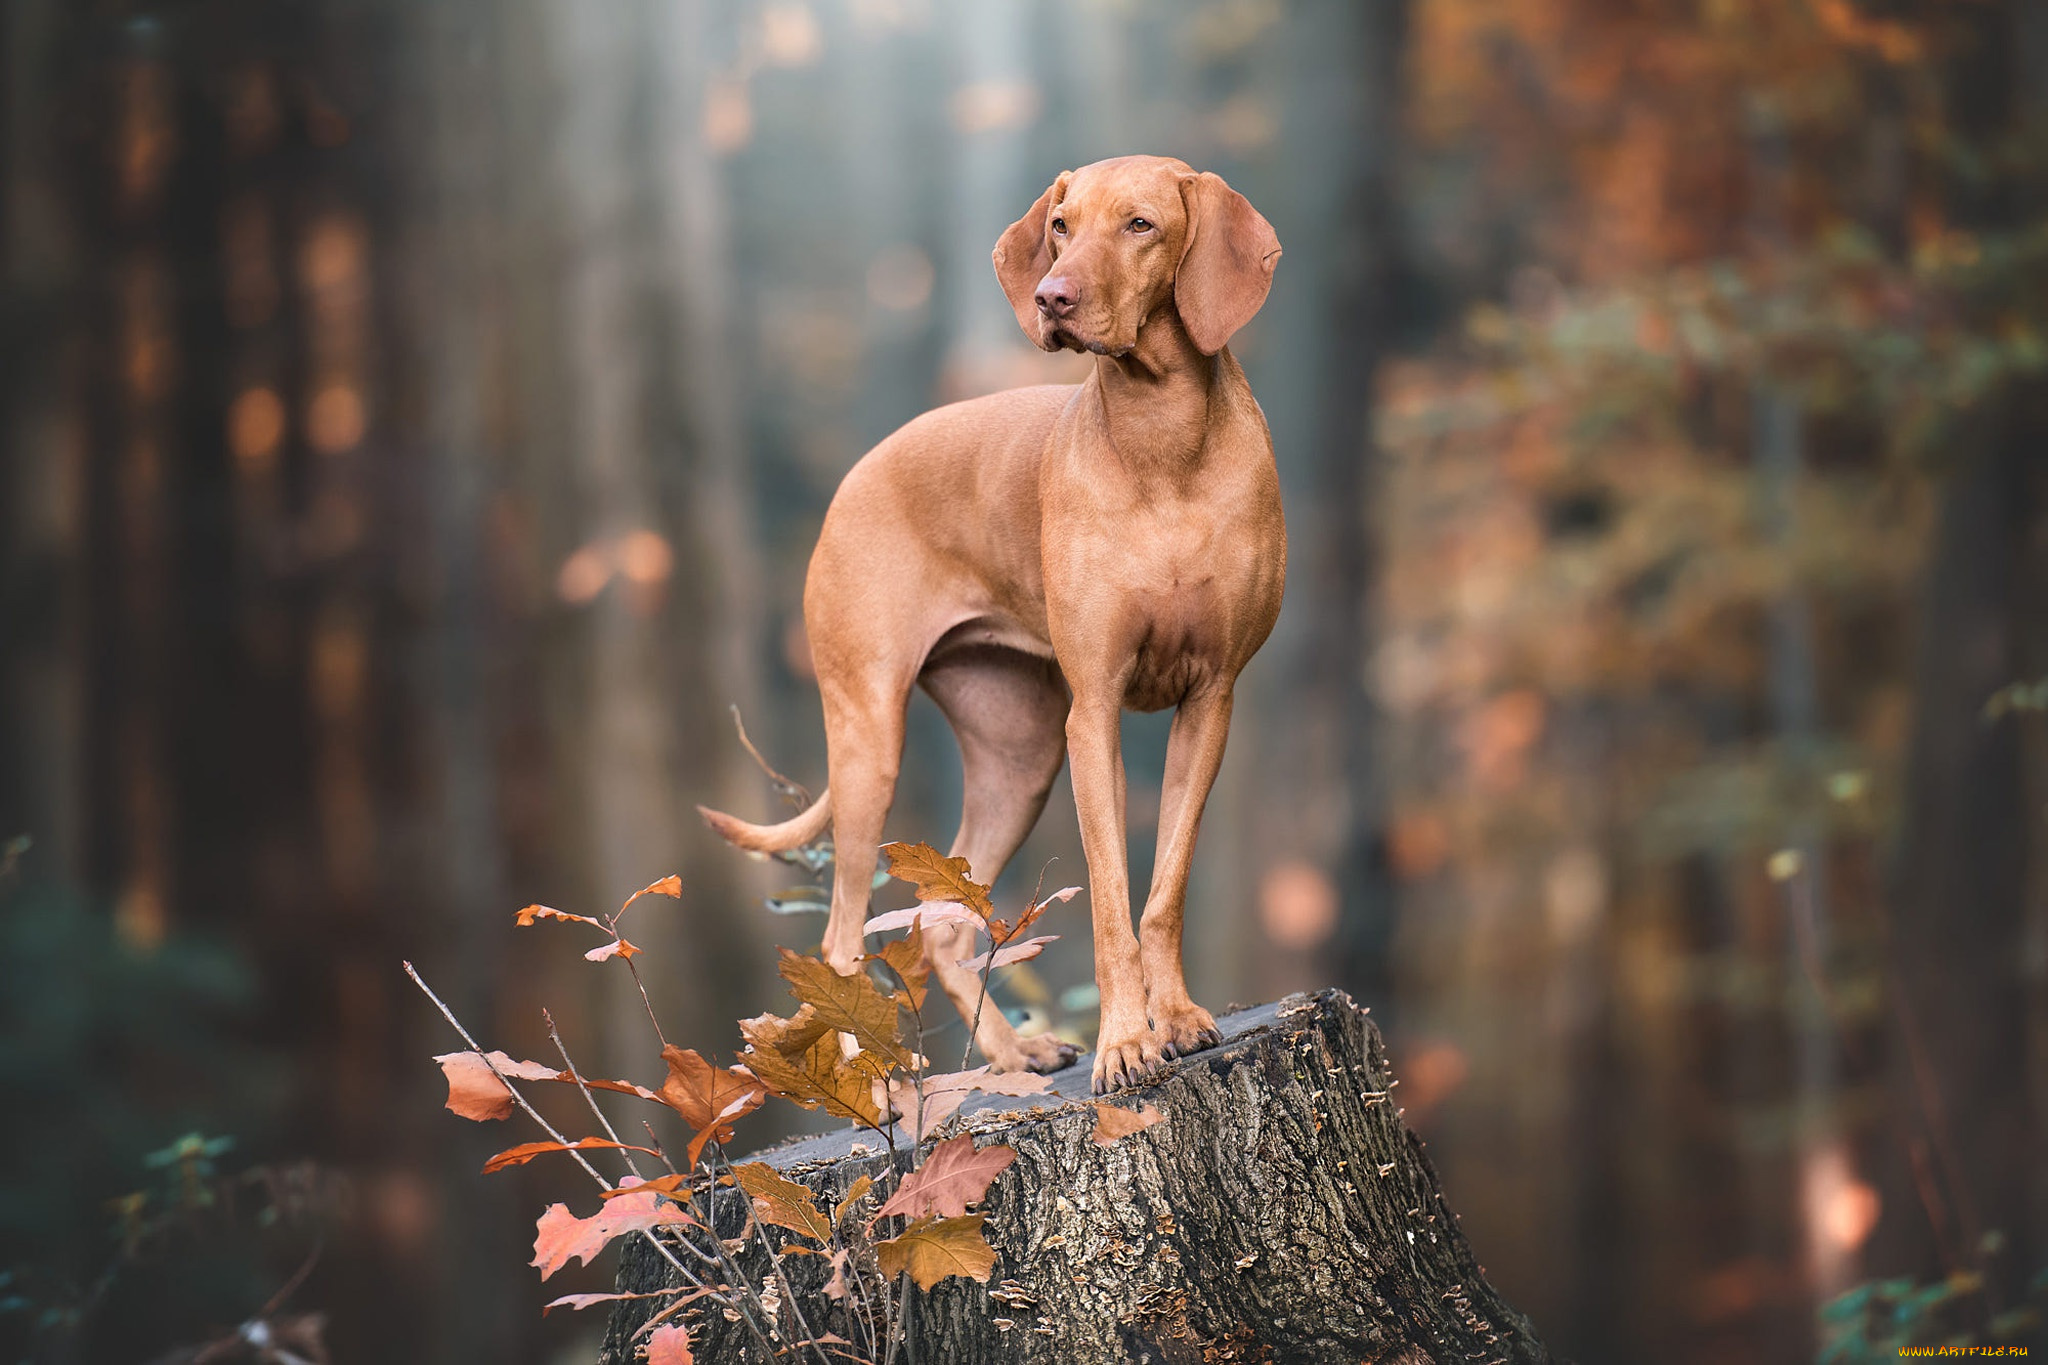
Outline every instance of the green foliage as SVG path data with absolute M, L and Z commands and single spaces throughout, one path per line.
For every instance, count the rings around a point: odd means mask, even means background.
M 1822 1307 L 1817 1314 L 1821 1343 L 1816 1365 L 1890 1365 L 1907 1347 L 1977 1347 L 2015 1345 L 2033 1340 L 2048 1317 L 2048 1268 L 2031 1282 L 2027 1303 L 1998 1314 L 1981 1333 L 1968 1327 L 1972 1310 L 1980 1308 L 1982 1278 L 1964 1271 L 1924 1285 L 1903 1277 L 1862 1283 Z

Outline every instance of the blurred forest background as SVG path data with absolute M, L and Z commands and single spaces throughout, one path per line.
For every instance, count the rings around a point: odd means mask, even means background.
M 732 732 L 731 703 L 775 766 L 819 786 L 823 743 L 798 610 L 805 559 L 837 479 L 874 440 L 934 402 L 1077 371 L 1025 344 L 988 266 L 994 238 L 1062 168 L 1141 149 L 1221 172 L 1272 220 L 1287 251 L 1269 305 L 1236 346 L 1275 431 L 1294 566 L 1281 628 L 1251 669 L 1197 859 L 1189 952 L 1196 995 L 1213 1006 L 1341 984 L 1388 1030 L 1405 1103 L 1493 1280 L 1563 1354 L 1585 1362 L 1860 1359 L 1856 1325 L 1815 1308 L 1849 1291 L 1929 1333 L 2017 1334 L 2048 1233 L 2048 8 L 2034 0 L 6 0 L 0 11 L 5 484 L 0 484 L 0 1015 L 0 1342 L 53 1359 L 141 1361 L 233 1328 L 323 1248 L 284 1311 L 324 1311 L 337 1361 L 587 1361 L 594 1325 L 556 1313 L 525 1260 L 541 1205 L 580 1192 L 565 1167 L 476 1175 L 482 1156 L 523 1137 L 454 1120 L 429 1057 L 457 1041 L 398 968 L 409 957 L 488 1044 L 546 1059 L 545 1004 L 586 1070 L 653 1081 L 662 1069 L 627 978 L 559 926 L 513 927 L 527 901 L 596 913 L 671 871 L 686 894 L 633 910 L 642 968 L 672 1038 L 730 1053 L 736 1017 L 782 1007 L 771 945 L 814 946 L 823 921 L 760 908 L 794 878 L 738 859 L 696 822 L 698 800 L 759 818 L 776 802 Z M 891 835 L 945 844 L 957 816 L 958 763 L 936 712 L 920 698 Z M 1093 1026 L 1085 913 L 999 997 L 1085 1039 Z M 1166 718 L 1130 721 L 1134 872 L 1147 876 Z M 1004 893 L 1083 868 L 1064 779 Z

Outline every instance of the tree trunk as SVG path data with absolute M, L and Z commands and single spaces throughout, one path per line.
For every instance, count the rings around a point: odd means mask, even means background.
M 1553 1359 L 1525 1321 L 1486 1284 L 1417 1138 L 1403 1126 L 1380 1033 L 1346 994 L 1326 990 L 1227 1016 L 1222 1046 L 1175 1063 L 1156 1084 L 1115 1097 L 1125 1108 L 1149 1102 L 1166 1120 L 1105 1148 L 1095 1143 L 1087 1059 L 1059 1075 L 1050 1094 L 1022 1098 L 980 1097 L 961 1112 L 979 1139 L 1010 1144 L 1019 1155 L 988 1193 L 986 1232 L 999 1257 L 989 1285 L 953 1278 L 911 1298 L 910 1359 L 919 1361 L 1104 1363 L 1241 1361 L 1537 1364 Z M 859 1133 L 852 1129 L 772 1149 L 761 1158 L 830 1197 L 889 1158 L 852 1151 Z M 785 1262 L 805 1318 L 814 1330 L 852 1336 L 840 1307 L 817 1294 L 825 1272 L 814 1257 Z M 698 1360 L 756 1361 L 761 1349 L 713 1308 L 692 1323 Z M 655 1305 L 633 1300 L 613 1317 L 602 1365 L 632 1365 L 637 1345 L 631 1339 Z M 625 1252 L 619 1288 L 642 1291 L 670 1284 L 672 1271 L 642 1241 Z

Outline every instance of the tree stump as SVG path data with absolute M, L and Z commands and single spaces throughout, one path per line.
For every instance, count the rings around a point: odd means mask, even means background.
M 1402 1123 L 1378 1029 L 1346 994 L 1330 989 L 1226 1016 L 1221 1046 L 1178 1060 L 1151 1084 L 1109 1097 L 1125 1107 L 1153 1104 L 1166 1120 L 1108 1146 L 1097 1145 L 1087 1057 L 1058 1076 L 1050 1093 L 1026 1097 L 974 1096 L 939 1136 L 964 1129 L 1015 1148 L 1018 1158 L 988 1192 L 986 1232 L 999 1257 L 989 1284 L 947 1278 L 928 1293 L 910 1290 L 909 1360 L 950 1365 L 1242 1362 L 1540 1365 L 1554 1360 L 1523 1319 L 1484 1280 L 1419 1141 Z M 890 1160 L 871 1134 L 851 1129 L 774 1148 L 757 1156 L 829 1198 Z M 766 1353 L 714 1308 L 693 1318 L 698 1361 L 756 1361 Z M 817 1293 L 825 1274 L 812 1258 L 788 1258 L 790 1286 L 814 1331 L 843 1330 L 842 1308 Z M 626 1244 L 618 1288 L 638 1292 L 673 1285 L 675 1272 L 643 1242 Z M 603 1365 L 636 1365 L 632 1335 L 655 1309 L 648 1301 L 628 1301 L 612 1317 Z

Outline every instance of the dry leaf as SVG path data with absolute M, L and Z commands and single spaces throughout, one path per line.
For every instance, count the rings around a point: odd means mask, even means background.
M 537 1063 L 515 1061 L 500 1050 L 488 1054 L 489 1060 L 474 1052 L 466 1051 L 435 1056 L 450 1087 L 446 1107 L 460 1116 L 478 1121 L 501 1120 L 509 1116 L 516 1105 L 512 1093 L 493 1071 L 515 1079 L 534 1080 L 555 1079 L 555 1070 Z
M 478 1121 L 498 1120 L 509 1116 L 514 1107 L 514 1097 L 482 1057 L 472 1051 L 439 1055 L 432 1059 L 441 1066 L 451 1088 L 446 1107 L 461 1116 Z M 515 1061 L 500 1050 L 488 1054 L 498 1073 L 516 1080 L 535 1080 L 574 1084 L 578 1081 L 573 1073 L 530 1061 Z M 652 1090 L 627 1082 L 583 1076 L 581 1083 L 592 1088 L 633 1095 L 652 1101 L 661 1099 Z
M 1148 1102 L 1135 1112 L 1106 1102 L 1098 1101 L 1094 1105 L 1099 1117 L 1093 1139 L 1097 1144 L 1107 1146 L 1131 1134 L 1164 1121 L 1166 1116 Z
M 997 1176 L 1017 1159 L 1015 1150 L 1000 1144 L 977 1150 L 972 1135 L 962 1134 L 936 1146 L 918 1169 L 907 1175 L 893 1196 L 877 1211 L 870 1223 L 895 1214 L 917 1219 L 932 1216 L 951 1219 L 965 1213 L 970 1205 L 980 1202 Z
M 1068 901 L 1080 891 L 1080 887 L 1067 887 L 1026 908 L 1013 929 L 1004 918 L 991 918 L 988 923 L 988 930 L 993 942 L 998 945 L 1005 945 L 1032 925 L 1055 903 Z
M 983 933 L 987 933 L 987 925 L 979 916 L 954 904 L 939 902 L 921 902 L 917 905 L 876 916 L 866 921 L 862 927 L 865 935 L 912 927 L 920 921 L 929 926 L 952 923 L 963 924 Z
M 821 1242 L 830 1242 L 833 1224 L 816 1205 L 815 1195 L 803 1185 L 789 1180 L 764 1163 L 754 1162 L 734 1166 L 731 1171 L 741 1187 L 753 1200 L 755 1213 L 761 1222 L 786 1228 Z
M 824 1107 L 828 1113 L 878 1127 L 881 1113 L 875 1102 L 869 1075 L 846 1061 L 836 1035 L 818 1019 L 815 1008 L 807 1003 L 789 1020 L 767 1014 L 739 1022 L 753 1049 L 741 1061 L 773 1093 L 808 1109 Z
M 587 960 L 595 962 L 602 962 L 614 956 L 621 956 L 628 960 L 644 951 L 621 937 L 610 943 L 584 953 Z
M 489 1174 L 508 1167 L 522 1165 L 543 1154 L 572 1150 L 627 1150 L 659 1156 L 653 1149 L 626 1144 L 618 1141 L 589 1137 L 569 1143 L 547 1141 L 522 1144 L 493 1155 L 483 1164 L 482 1173 Z
M 929 1290 L 940 1280 L 955 1275 L 986 1283 L 995 1264 L 995 1254 L 981 1230 L 987 1214 L 973 1214 L 940 1220 L 920 1219 L 898 1236 L 875 1244 L 882 1274 L 891 1280 L 906 1270 L 921 1289 Z
M 754 1075 L 739 1070 L 714 1067 L 697 1052 L 668 1045 L 662 1051 L 670 1072 L 660 1091 L 660 1098 L 679 1114 L 695 1133 L 688 1152 L 689 1163 L 694 1168 L 707 1141 L 730 1142 L 734 1135 L 733 1121 L 760 1108 L 765 1101 L 766 1089 Z
M 616 1237 L 664 1226 L 689 1226 L 694 1221 L 681 1208 L 652 1192 L 635 1192 L 606 1202 L 597 1214 L 579 1220 L 562 1204 L 551 1205 L 538 1220 L 533 1265 L 540 1268 L 545 1280 L 575 1257 L 587 1265 Z
M 979 973 L 989 966 L 1002 967 L 1034 958 L 1042 952 L 1045 945 L 1057 940 L 1059 935 L 1033 937 L 1020 943 L 1007 945 L 990 953 L 983 953 L 971 959 L 961 961 L 959 965 L 972 972 Z
M 656 1192 L 681 1201 L 687 1201 L 690 1197 L 687 1175 L 673 1173 L 652 1179 L 636 1181 L 629 1178 L 618 1187 L 601 1192 L 601 1198 L 608 1200 L 638 1192 Z
M 779 972 L 799 1002 L 814 1009 L 816 1019 L 831 1029 L 852 1035 L 862 1048 L 903 1068 L 913 1066 L 913 1059 L 901 1042 L 898 1026 L 898 1003 L 881 992 L 864 969 L 843 975 L 823 961 L 782 949 Z
M 881 959 L 905 986 L 903 1000 L 906 1006 L 914 1011 L 921 1011 L 926 994 L 931 967 L 926 959 L 922 924 L 914 922 L 908 935 L 904 938 L 883 944 L 879 952 L 867 956 Z
M 584 1293 L 561 1296 L 543 1306 L 543 1317 L 556 1307 L 567 1307 L 577 1312 L 600 1303 L 653 1298 L 677 1298 L 678 1290 L 666 1289 L 649 1292 Z M 693 1298 L 698 1296 L 693 1293 L 687 1298 Z
M 537 920 L 548 919 L 566 922 L 579 922 L 602 928 L 601 922 L 592 917 L 565 912 L 539 904 L 531 904 L 517 911 L 517 923 L 519 927 L 531 927 Z
M 664 1324 L 651 1333 L 643 1349 L 648 1365 L 693 1365 L 694 1359 L 688 1330 L 680 1323 L 671 1322 Z
M 620 915 L 640 898 L 651 894 L 680 899 L 681 894 L 680 876 L 672 874 L 648 885 L 628 898 L 621 906 Z
M 988 887 L 973 880 L 967 859 L 957 857 L 944 857 L 927 844 L 889 843 L 881 850 L 889 858 L 889 875 L 913 884 L 921 900 L 956 904 L 972 912 L 984 923 L 995 914 Z
M 844 1221 L 848 1214 L 871 1189 L 873 1182 L 871 1176 L 863 1175 L 850 1185 L 844 1195 L 834 1206 L 833 1221 L 835 1225 Z
M 831 1255 L 832 1274 L 820 1291 L 829 1299 L 838 1300 L 844 1299 L 848 1292 L 845 1276 L 849 1258 L 847 1250 L 843 1248 L 833 1248 Z
M 1023 1096 L 1048 1092 L 1052 1081 L 1050 1076 L 1028 1072 L 992 1074 L 989 1067 L 983 1066 L 966 1071 L 928 1076 L 922 1079 L 923 1098 L 920 1112 L 916 1083 L 902 1080 L 892 1083 L 890 1090 L 892 1104 L 902 1114 L 914 1121 L 916 1138 L 922 1140 L 958 1110 L 969 1092 Z

